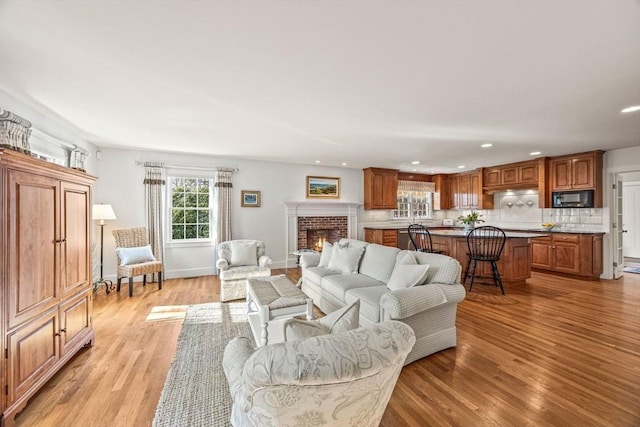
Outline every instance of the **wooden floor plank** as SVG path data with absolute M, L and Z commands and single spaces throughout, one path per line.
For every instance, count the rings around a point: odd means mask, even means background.
M 527 284 L 506 288 L 507 296 L 500 296 L 494 287 L 477 286 L 458 307 L 458 346 L 421 359 L 404 368 L 382 422 L 382 426 L 538 426 L 597 425 L 640 426 L 640 275 L 628 273 L 618 281 L 584 281 L 535 272 Z M 134 298 L 129 298 L 126 292 L 106 294 L 102 289 L 94 298 L 95 346 L 79 353 L 34 397 L 16 419 L 16 426 L 97 426 L 150 426 L 176 345 L 186 305 L 219 301 L 219 281 L 214 275 L 200 278 L 166 280 L 160 292 L 155 284 L 135 287 Z M 298 268 L 273 272 L 286 273 L 294 282 L 301 276 Z

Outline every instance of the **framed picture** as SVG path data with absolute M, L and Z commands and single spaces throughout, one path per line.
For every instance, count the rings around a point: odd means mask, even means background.
M 334 177 L 328 177 L 306 176 L 306 198 L 340 198 L 340 178 Z
M 261 203 L 261 191 L 245 190 L 241 190 L 241 207 L 260 207 Z

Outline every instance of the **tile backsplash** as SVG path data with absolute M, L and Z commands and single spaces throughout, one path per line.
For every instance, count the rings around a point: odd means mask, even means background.
M 544 208 L 539 208 L 539 197 L 537 192 L 529 190 L 501 192 L 494 194 L 494 210 L 480 210 L 487 224 L 531 228 L 539 228 L 543 222 L 555 222 L 557 227 L 568 228 L 577 228 L 596 231 L 605 231 L 605 226 L 608 222 L 608 209 L 598 208 L 564 208 L 560 209 Z M 460 215 L 460 211 L 447 211 L 445 218 L 456 218 Z
M 607 232 L 606 226 L 609 222 L 609 208 L 565 208 L 561 209 L 539 208 L 539 196 L 537 192 L 532 190 L 520 190 L 508 192 L 494 193 L 494 210 L 478 210 L 482 215 L 485 221 L 484 225 L 493 225 L 504 227 L 539 229 L 543 222 L 552 222 L 565 229 L 580 229 L 586 231 L 602 231 Z M 393 219 L 393 210 L 364 210 L 363 223 L 371 225 L 383 222 L 392 222 L 397 225 L 408 224 L 412 220 L 399 221 Z M 440 225 L 443 219 L 454 219 L 468 211 L 462 210 L 450 210 L 446 211 L 433 211 L 433 220 L 417 221 L 426 224 Z

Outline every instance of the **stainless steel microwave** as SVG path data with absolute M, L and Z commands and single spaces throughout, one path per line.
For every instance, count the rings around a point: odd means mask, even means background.
M 552 192 L 552 208 L 594 208 L 594 190 L 581 190 L 579 191 L 570 191 Z

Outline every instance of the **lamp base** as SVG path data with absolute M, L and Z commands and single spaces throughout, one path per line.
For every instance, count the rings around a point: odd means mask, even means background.
M 93 292 L 94 294 L 98 292 L 100 288 L 100 286 L 104 286 L 105 288 L 105 292 L 108 294 L 113 290 L 115 289 L 115 286 L 111 280 L 107 280 L 102 278 L 100 278 L 92 284 L 93 288 Z

